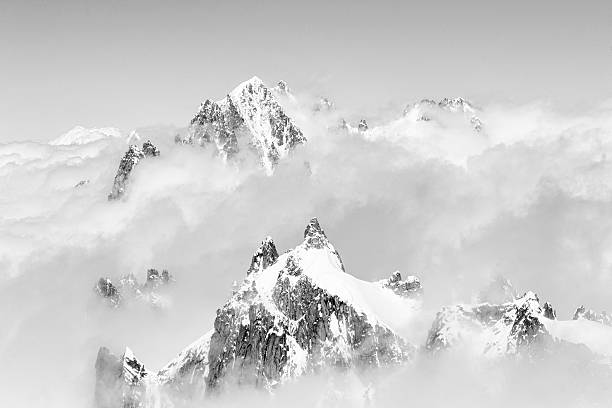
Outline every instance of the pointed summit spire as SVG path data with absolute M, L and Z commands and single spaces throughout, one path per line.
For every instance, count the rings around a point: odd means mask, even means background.
M 554 320 L 556 320 L 556 312 L 553 308 L 550 302 L 545 302 L 544 307 L 543 305 L 544 316 L 549 319 Z
M 315 217 L 310 220 L 310 221 L 306 227 L 304 233 L 304 238 L 306 243 L 308 247 L 321 248 L 326 245 L 328 241 L 326 236 L 319 223 L 317 218 Z
M 260 246 L 254 254 L 252 258 L 251 264 L 247 272 L 247 276 L 248 275 L 254 272 L 258 272 L 262 270 L 275 263 L 279 256 L 277 250 L 273 241 L 271 237 L 267 236 L 262 242 Z
M 126 383 L 133 385 L 139 384 L 148 374 L 143 363 L 137 358 L 129 347 L 126 347 L 124 353 L 122 357 L 123 371 L 123 376 Z

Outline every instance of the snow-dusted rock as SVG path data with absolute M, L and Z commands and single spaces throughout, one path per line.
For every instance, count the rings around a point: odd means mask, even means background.
M 144 396 L 146 392 L 146 379 L 149 374 L 142 363 L 137 359 L 129 348 L 126 348 L 124 353 L 120 358 L 114 355 L 105 347 L 100 347 L 95 364 L 96 373 L 95 394 L 95 403 L 97 408 L 139 408 L 144 407 Z
M 113 284 L 110 278 L 103 277 L 99 279 L 94 288 L 95 292 L 101 297 L 109 302 L 113 307 L 117 307 L 121 301 L 121 297 L 118 290 Z
M 368 125 L 365 119 L 361 119 L 358 125 L 358 131 L 363 132 L 367 131 L 368 129 Z
M 578 307 L 573 317 L 573 320 L 577 320 L 582 319 L 588 320 L 604 324 L 612 327 L 612 316 L 605 311 L 599 313 L 594 311 L 590 309 L 586 309 L 583 305 Z
M 248 149 L 256 151 L 263 166 L 270 173 L 277 162 L 288 154 L 296 146 L 307 141 L 302 132 L 287 115 L 277 100 L 276 95 L 286 95 L 290 91 L 285 83 L 281 81 L 274 91 L 266 87 L 259 78 L 255 77 L 241 84 L 223 99 L 218 101 L 206 100 L 200 107 L 199 111 L 191 121 L 187 136 L 177 139 L 180 143 L 197 144 L 202 146 L 213 145 L 219 155 L 224 159 L 229 159 L 244 149 Z
M 185 349 L 155 375 L 149 375 L 147 396 L 153 392 L 162 394 L 172 401 L 192 400 L 220 390 L 233 383 L 258 387 L 271 388 L 292 378 L 327 367 L 349 368 L 354 367 L 363 369 L 396 364 L 407 361 L 414 355 L 416 348 L 400 337 L 394 329 L 398 315 L 405 315 L 418 309 L 418 301 L 395 295 L 377 282 L 362 281 L 346 273 L 339 255 L 315 218 L 310 221 L 304 230 L 304 241 L 295 248 L 279 256 L 271 238 L 267 237 L 255 253 L 243 282 L 236 287 L 232 296 L 218 311 L 212 329 Z
M 115 200 L 120 198 L 125 194 L 129 181 L 130 175 L 134 168 L 140 161 L 146 157 L 153 157 L 161 155 L 159 149 L 156 147 L 149 141 L 144 142 L 141 149 L 134 145 L 130 145 L 127 151 L 121 160 L 119 166 L 117 173 L 115 177 L 111 193 L 108 196 L 108 200 Z
M 254 254 L 252 258 L 251 264 L 247 272 L 247 274 L 260 271 L 270 266 L 275 263 L 279 256 L 273 241 L 271 237 L 267 236 L 262 242 L 260 246 Z
M 543 307 L 544 318 L 545 317 L 549 319 L 554 320 L 556 319 L 556 312 L 554 308 L 552 306 L 550 302 L 546 302 Z
M 209 390 L 220 389 L 228 380 L 257 386 L 270 387 L 292 377 L 326 366 L 346 367 L 357 366 L 365 367 L 398 363 L 409 358 L 415 349 L 374 316 L 367 313 L 358 305 L 351 302 L 355 295 L 349 282 L 356 279 L 346 273 L 339 255 L 322 230 L 317 219 L 311 219 L 305 230 L 303 244 L 282 255 L 268 268 L 249 274 L 233 297 L 218 311 L 211 340 L 207 384 Z M 362 282 L 374 289 L 378 284 Z
M 422 294 L 423 290 L 419 279 L 415 276 L 408 276 L 403 281 L 400 271 L 396 271 L 388 278 L 378 282 L 384 287 L 390 289 L 397 294 L 401 296 L 409 297 L 418 296 Z
M 155 307 L 165 307 L 167 303 L 167 299 L 161 294 L 162 287 L 174 282 L 174 277 L 165 269 L 161 273 L 155 269 L 149 269 L 147 272 L 147 278 L 144 284 L 141 285 L 132 273 L 121 277 L 116 285 L 112 283 L 111 279 L 105 277 L 99 279 L 94 289 L 99 296 L 109 302 L 110 306 L 117 307 L 126 302 L 136 301 L 147 303 Z
M 426 349 L 434 353 L 450 347 L 460 346 L 467 347 L 477 353 L 493 357 L 524 352 L 531 353 L 540 346 L 553 341 L 542 321 L 545 317 L 536 295 L 532 292 L 528 292 L 513 301 L 500 304 L 483 303 L 474 305 L 458 305 L 444 308 L 437 315 L 430 330 L 426 343 Z
M 445 113 L 462 114 L 469 122 L 471 126 L 475 131 L 479 132 L 483 129 L 483 124 L 481 120 L 478 116 L 478 109 L 470 102 L 460 97 L 456 98 L 444 98 L 438 102 L 430 99 L 424 99 L 419 102 L 413 104 L 409 104 L 404 111 L 404 116 L 416 122 L 421 121 L 430 121 L 435 120 Z

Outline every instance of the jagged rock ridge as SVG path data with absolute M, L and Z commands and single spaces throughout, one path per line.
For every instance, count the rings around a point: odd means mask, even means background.
M 134 300 L 145 302 L 150 304 L 155 307 L 164 307 L 166 302 L 163 296 L 155 290 L 174 282 L 174 277 L 166 270 L 162 270 L 161 274 L 157 269 L 148 269 L 145 283 L 140 285 L 133 274 L 129 274 L 121 277 L 116 285 L 107 277 L 101 277 L 97 282 L 94 288 L 95 293 L 103 299 L 107 301 L 110 306 L 114 307 L 118 307 L 127 301 Z
M 582 306 L 578 307 L 574 314 L 573 319 L 574 320 L 584 319 L 604 324 L 612 327 L 612 316 L 605 311 L 599 313 L 594 311 L 590 309 L 586 309 L 583 304 Z
M 538 297 L 532 292 L 528 292 L 515 300 L 500 304 L 483 303 L 474 305 L 458 305 L 444 308 L 437 315 L 430 330 L 426 343 L 426 349 L 434 353 L 459 344 L 467 342 L 476 347 L 482 347 L 481 352 L 486 355 L 495 356 L 524 352 L 531 353 L 537 346 L 548 342 L 552 342 L 552 338 L 541 320 L 545 318 L 544 310 L 540 307 Z
M 323 288 L 303 269 L 312 262 L 322 261 L 328 263 L 329 273 L 345 273 L 338 253 L 327 239 L 317 220 L 313 219 L 305 229 L 304 242 L 295 249 L 279 257 L 274 265 L 258 273 L 269 274 L 267 278 L 253 274 L 247 276 L 240 289 L 218 312 L 210 345 L 207 387 L 210 391 L 219 388 L 227 378 L 242 384 L 270 387 L 296 375 L 315 370 L 322 365 L 347 366 L 367 366 L 397 363 L 406 360 L 414 349 L 388 328 L 372 319 L 345 300 Z M 273 285 L 265 286 L 264 280 L 271 279 Z
M 400 271 L 396 271 L 387 279 L 379 281 L 383 287 L 393 290 L 398 295 L 407 297 L 418 296 L 422 294 L 423 290 L 419 279 L 415 276 L 408 276 L 403 281 Z
M 396 364 L 407 361 L 414 355 L 416 348 L 397 335 L 377 313 L 375 307 L 382 303 L 381 310 L 390 310 L 389 304 L 406 313 L 418 307 L 418 302 L 390 291 L 378 282 L 367 282 L 359 280 L 346 273 L 339 254 L 329 241 L 317 219 L 312 219 L 305 228 L 303 242 L 294 249 L 279 255 L 271 238 L 267 237 L 255 252 L 244 280 L 231 297 L 218 311 L 212 330 L 190 345 L 156 374 L 149 375 L 147 380 L 175 401 L 198 398 L 206 394 L 215 393 L 234 383 L 259 387 L 270 388 L 297 376 L 326 367 L 353 368 L 361 369 Z M 361 292 L 367 292 L 367 299 L 378 298 L 373 306 L 359 301 Z
M 409 104 L 404 110 L 404 116 L 409 118 L 414 121 L 430 121 L 439 116 L 441 112 L 462 113 L 469 121 L 472 128 L 477 132 L 483 131 L 483 123 L 477 114 L 478 110 L 472 103 L 460 97 L 456 98 L 444 98 L 438 102 L 430 99 L 424 99 L 419 102 L 413 104 Z
M 258 152 L 261 163 L 267 171 L 271 172 L 276 163 L 285 156 L 296 146 L 307 141 L 302 132 L 287 115 L 279 103 L 275 95 L 287 95 L 289 90 L 286 84 L 282 81 L 273 90 L 266 87 L 258 77 L 253 78 L 241 84 L 223 99 L 216 102 L 208 99 L 201 105 L 199 111 L 191 121 L 187 136 L 178 138 L 176 142 L 192 144 L 196 143 L 203 146 L 213 145 L 220 156 L 225 159 L 231 158 L 246 147 Z
M 159 149 L 152 144 L 151 141 L 148 140 L 142 144 L 142 150 L 135 145 L 130 145 L 127 151 L 121 160 L 119 166 L 117 173 L 115 177 L 111 193 L 108 196 L 108 200 L 115 200 L 121 198 L 126 192 L 130 175 L 139 162 L 146 157 L 155 157 L 160 155 Z

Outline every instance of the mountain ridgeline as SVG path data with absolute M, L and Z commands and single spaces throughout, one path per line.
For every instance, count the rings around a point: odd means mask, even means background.
M 363 281 L 347 273 L 340 256 L 315 217 L 306 225 L 303 243 L 280 255 L 271 237 L 266 237 L 254 253 L 243 280 L 230 297 L 218 310 L 211 328 L 157 372 L 147 370 L 128 347 L 121 356 L 115 356 L 105 347 L 100 348 L 96 365 L 96 403 L 99 408 L 166 407 L 179 406 L 212 397 L 236 386 L 272 390 L 297 377 L 330 369 L 365 372 L 373 369 L 411 364 L 419 354 L 434 356 L 452 349 L 467 346 L 481 355 L 496 358 L 523 356 L 534 362 L 543 355 L 566 352 L 570 347 L 584 347 L 564 338 L 562 333 L 590 330 L 596 326 L 607 327 L 599 316 L 580 309 L 575 321 L 558 321 L 554 310 L 548 302 L 541 306 L 537 296 L 531 291 L 517 297 L 508 280 L 498 278 L 482 296 L 491 300 L 471 305 L 463 304 L 445 307 L 437 314 L 423 343 L 415 345 L 399 334 L 403 324 L 423 316 L 422 306 L 423 290 L 419 279 L 413 276 L 403 278 L 397 270 L 389 278 L 373 282 Z M 398 323 L 398 316 L 407 318 Z M 594 346 L 590 352 L 599 353 Z M 575 326 L 578 319 L 583 326 Z
M 243 281 L 230 298 L 219 310 L 210 330 L 189 346 L 158 372 L 148 372 L 129 350 L 120 357 L 114 356 L 103 347 L 100 351 L 97 364 L 97 395 L 104 395 L 108 392 L 120 392 L 123 396 L 123 405 L 117 405 L 116 398 L 110 403 L 104 398 L 97 398 L 98 407 L 124 407 L 143 406 L 160 395 L 175 401 L 191 400 L 218 393 L 229 386 L 238 385 L 271 389 L 295 377 L 330 367 L 341 369 L 364 369 L 402 364 L 413 358 L 417 348 L 398 335 L 370 305 L 355 301 L 354 295 L 361 292 L 370 299 L 376 299 L 384 309 L 403 308 L 408 313 L 417 309 L 420 290 L 416 289 L 417 278 L 411 276 L 400 284 L 397 271 L 389 280 L 370 282 L 359 280 L 346 272 L 338 252 L 330 242 L 316 219 L 311 219 L 305 230 L 303 243 L 279 256 L 272 238 L 267 237 L 255 252 Z M 129 361 L 138 361 L 139 377 L 124 367 L 131 367 Z M 397 286 L 388 287 L 391 281 Z

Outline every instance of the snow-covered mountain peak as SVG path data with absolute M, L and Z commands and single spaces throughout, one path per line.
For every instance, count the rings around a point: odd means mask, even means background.
M 232 99 L 238 96 L 248 94 L 252 95 L 269 91 L 262 80 L 258 76 L 254 76 L 248 80 L 241 83 L 232 90 L 229 94 Z
M 305 229 L 304 234 L 305 244 L 307 247 L 322 248 L 328 244 L 329 242 L 324 232 L 321 227 L 317 218 L 315 217 L 310 220 Z
M 535 293 L 530 291 L 511 301 L 499 304 L 483 303 L 472 305 L 462 304 L 443 308 L 437 315 L 428 336 L 426 344 L 427 349 L 434 352 L 460 345 L 469 347 L 477 354 L 483 354 L 490 357 L 496 357 L 508 354 L 516 354 L 523 351 L 530 353 L 535 347 L 550 340 L 550 336 L 543 322 L 546 318 L 539 304 L 539 299 Z
M 305 241 L 289 251 L 279 256 L 271 238 L 266 237 L 255 252 L 248 272 L 240 286 L 217 312 L 212 330 L 190 345 L 156 374 L 148 375 L 147 380 L 135 383 L 128 389 L 122 389 L 122 401 L 147 398 L 153 393 L 162 393 L 170 398 L 190 400 L 223 389 L 228 382 L 271 388 L 295 377 L 327 367 L 364 369 L 398 364 L 413 358 L 416 348 L 398 335 L 397 328 L 404 326 L 418 308 L 418 302 L 397 295 L 375 282 L 362 281 L 345 272 L 337 252 L 329 242 L 317 219 L 312 218 L 305 229 Z M 107 389 L 122 378 L 100 367 L 97 371 L 98 384 Z M 125 361 L 133 361 L 138 364 L 127 364 L 139 374 L 145 367 L 127 351 Z
M 231 158 L 243 150 L 253 150 L 257 152 L 261 163 L 270 175 L 276 163 L 282 158 L 288 155 L 294 147 L 306 141 L 301 131 L 287 115 L 275 95 L 279 93 L 269 89 L 258 77 L 254 77 L 240 84 L 224 98 L 216 102 L 209 99 L 202 103 L 196 115 L 191 121 L 191 125 L 187 136 L 178 142 L 191 144 L 196 143 L 202 146 L 214 145 L 222 158 L 226 160 Z

